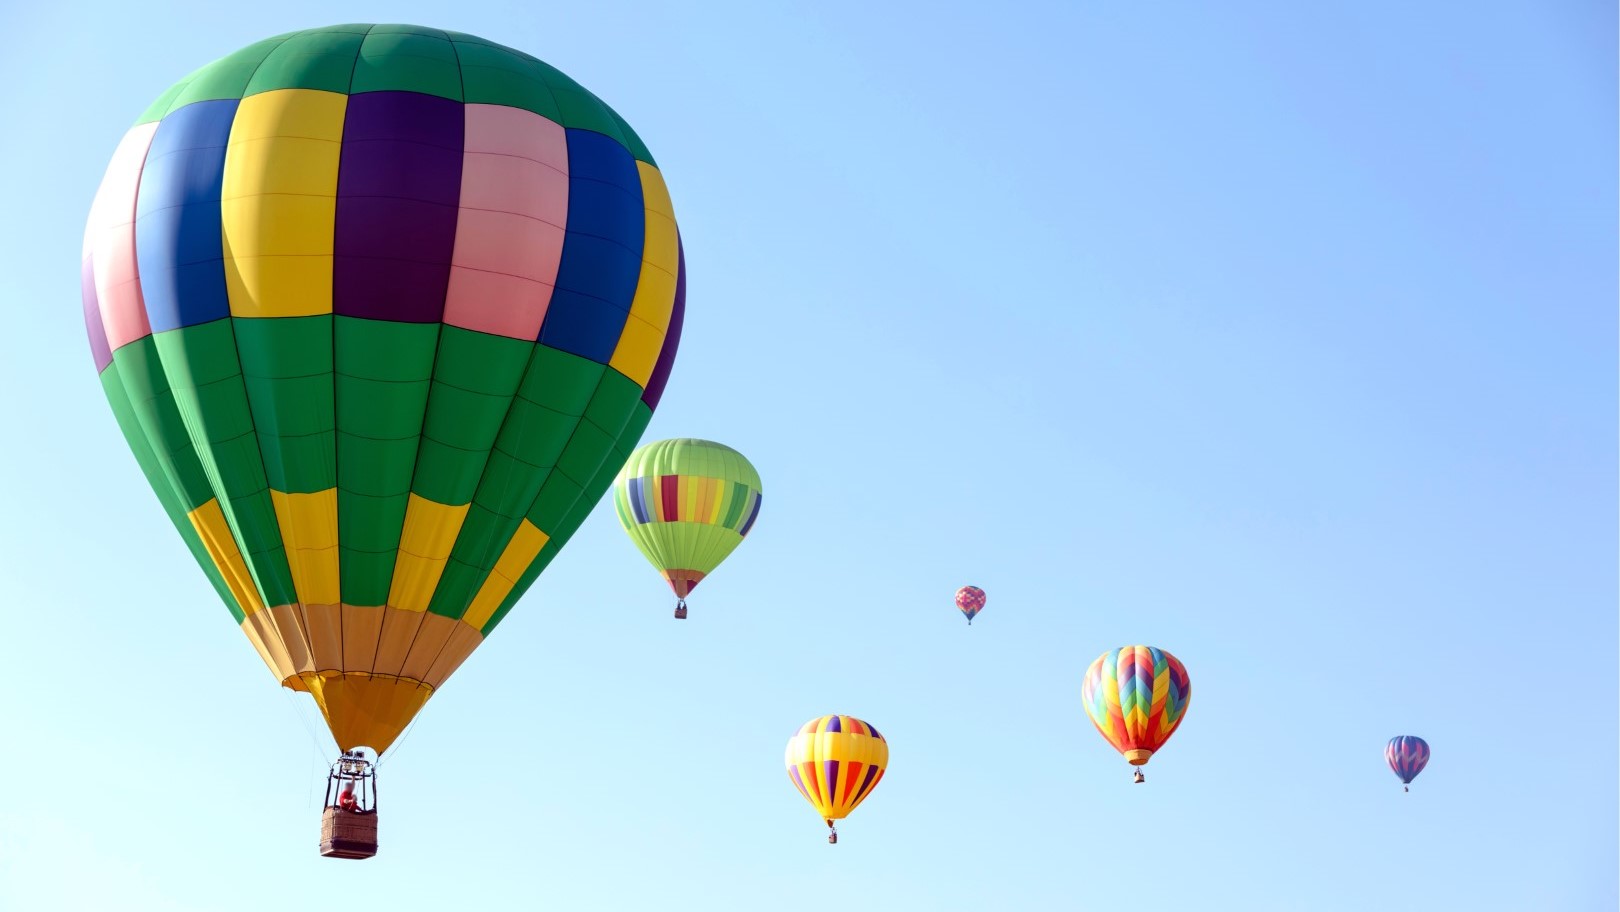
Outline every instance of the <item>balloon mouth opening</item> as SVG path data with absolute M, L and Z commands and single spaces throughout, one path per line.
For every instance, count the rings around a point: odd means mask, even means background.
M 1153 753 L 1151 750 L 1137 749 L 1123 751 L 1124 756 L 1128 763 L 1135 766 L 1145 765 L 1149 760 Z
M 433 693 L 433 688 L 415 679 L 374 674 L 343 673 L 333 676 L 310 674 L 301 676 L 320 710 L 339 749 L 345 751 L 366 747 L 376 757 L 389 750 Z
M 674 568 L 661 571 L 677 598 L 683 600 L 688 597 L 700 582 L 705 578 L 706 574 L 697 570 Z

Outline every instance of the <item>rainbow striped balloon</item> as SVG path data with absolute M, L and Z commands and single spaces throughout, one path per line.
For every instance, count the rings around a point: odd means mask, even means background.
M 1171 736 L 1184 719 L 1190 698 L 1190 679 L 1182 663 L 1168 652 L 1154 647 L 1137 645 L 1118 648 L 1104 653 L 1088 667 L 1082 686 L 1082 698 L 1086 711 L 1100 733 L 1133 765 L 1142 766 Z
M 1422 738 L 1415 736 L 1397 736 L 1388 742 L 1385 753 L 1386 760 L 1391 769 L 1405 785 L 1409 785 L 1425 767 L 1430 758 L 1430 748 Z
M 94 362 L 119 425 L 157 497 L 243 631 L 283 685 L 313 694 L 341 747 L 386 750 L 427 699 L 504 617 L 598 501 L 651 420 L 674 360 L 684 313 L 684 264 L 669 194 L 648 149 L 618 114 L 568 77 L 533 57 L 471 35 L 403 25 L 341 25 L 270 37 L 201 68 L 162 94 L 123 136 L 92 205 L 83 248 L 82 303 Z
M 615 506 L 621 525 L 646 558 L 662 574 L 678 598 L 683 599 L 726 558 L 750 532 L 758 517 L 762 501 L 761 478 L 743 454 L 725 445 L 705 440 L 681 438 L 650 442 L 634 451 L 619 473 L 614 489 Z
M 799 792 L 832 828 L 833 821 L 843 819 L 869 796 L 881 780 L 888 764 L 888 745 L 883 736 L 870 724 L 849 715 L 828 715 L 806 722 L 787 743 L 785 759 L 788 775 Z

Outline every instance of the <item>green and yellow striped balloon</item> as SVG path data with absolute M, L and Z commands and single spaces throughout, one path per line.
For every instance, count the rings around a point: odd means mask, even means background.
M 682 437 L 648 443 L 633 452 L 615 481 L 615 502 L 619 519 L 635 544 L 671 586 L 681 603 L 676 617 L 684 617 L 684 598 L 736 548 L 753 526 L 760 512 L 761 482 L 757 471 L 741 453 L 720 443 Z

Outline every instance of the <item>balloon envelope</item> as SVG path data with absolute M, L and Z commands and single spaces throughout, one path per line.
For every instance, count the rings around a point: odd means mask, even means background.
M 986 594 L 983 590 L 975 586 L 964 586 L 957 591 L 955 597 L 955 603 L 958 608 L 966 617 L 969 623 L 973 620 L 986 604 Z
M 682 438 L 651 442 L 637 449 L 624 464 L 615 483 L 615 504 L 620 523 L 644 556 L 664 577 L 678 597 L 683 599 L 739 545 L 752 529 L 760 511 L 762 494 L 760 477 L 749 461 L 733 448 L 712 441 Z
M 1423 739 L 1415 736 L 1397 736 L 1388 742 L 1385 753 L 1386 760 L 1391 769 L 1401 780 L 1404 784 L 1410 784 L 1417 775 L 1423 770 L 1430 758 L 1430 748 Z
M 158 499 L 244 633 L 282 684 L 315 696 L 340 747 L 386 750 L 427 699 L 499 622 L 580 524 L 637 442 L 661 396 L 677 347 L 684 308 L 683 260 L 669 196 L 654 160 L 621 117 L 565 75 L 532 57 L 470 35 L 409 26 L 347 25 L 291 33 L 257 43 L 198 70 L 164 93 L 122 138 L 94 202 L 84 238 L 83 303 L 93 357 L 117 421 Z
M 1082 684 L 1082 700 L 1089 716 L 1100 733 L 1134 765 L 1145 765 L 1153 753 L 1161 748 L 1184 719 L 1190 699 L 1190 680 L 1182 663 L 1166 651 L 1151 646 L 1128 646 L 1105 652 L 1088 668 Z
M 868 797 L 881 780 L 888 764 L 888 746 L 882 735 L 868 723 L 848 715 L 828 715 L 806 722 L 788 742 L 785 759 L 790 781 L 828 824 L 845 817 Z

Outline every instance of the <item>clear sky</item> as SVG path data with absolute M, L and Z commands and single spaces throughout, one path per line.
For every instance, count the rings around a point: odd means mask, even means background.
M 0 907 L 8 909 L 826 909 L 1599 910 L 1617 907 L 1616 9 L 1601 2 L 864 3 L 166 2 L 70 4 L 5 3 L 0 300 L 6 304 L 5 600 L 0 609 Z M 139 474 L 101 393 L 84 336 L 78 287 L 83 219 L 117 139 L 151 100 L 190 69 L 265 36 L 344 21 L 405 22 L 471 32 L 538 55 L 590 87 L 638 128 L 670 183 L 691 273 L 680 360 L 646 438 L 706 436 L 743 450 L 764 476 L 765 507 L 750 537 L 694 598 L 690 621 L 670 620 L 671 596 L 602 504 L 508 620 L 440 692 L 381 770 L 382 854 L 363 864 L 318 858 L 318 786 L 332 751 L 308 698 L 280 690 L 195 566 Z M 1186 663 L 1195 689 L 1188 718 L 1139 786 L 1086 719 L 1078 697 L 1083 669 L 1104 649 L 1136 642 L 1166 647 Z M 833 711 L 871 720 L 892 742 L 891 772 L 832 846 L 781 768 L 785 741 L 804 720 Z M 1407 795 L 1383 763 L 1384 741 L 1406 732 L 1428 738 L 1435 758 Z M 970 629 L 950 602 L 966 582 L 987 588 L 990 605 Z

